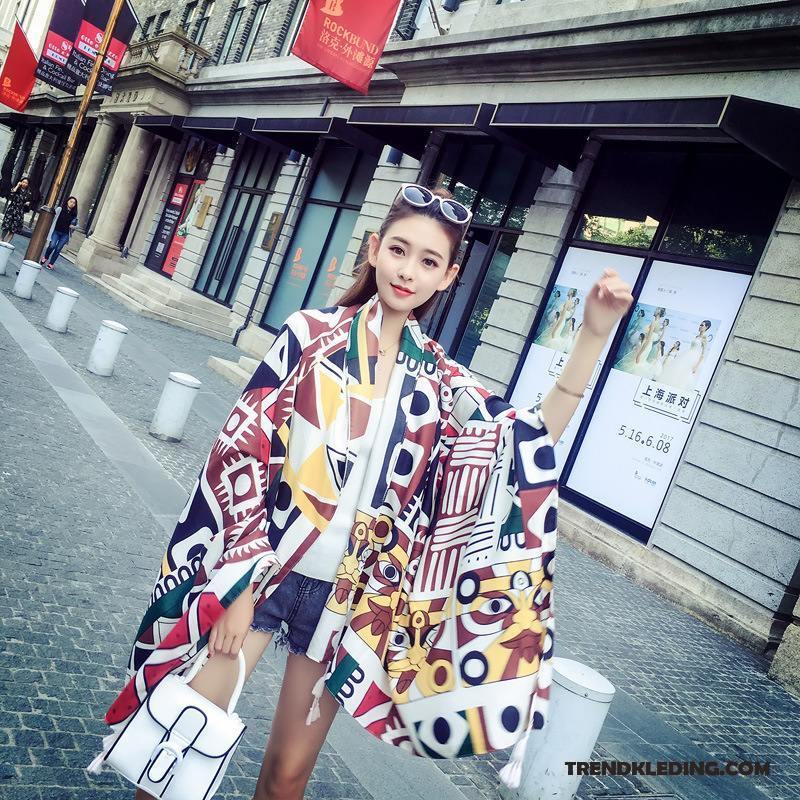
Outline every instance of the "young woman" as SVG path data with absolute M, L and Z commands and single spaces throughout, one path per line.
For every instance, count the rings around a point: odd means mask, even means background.
M 54 269 L 56 261 L 61 251 L 68 241 L 78 222 L 78 206 L 76 197 L 70 196 L 56 219 L 50 242 L 40 262 L 50 270 Z
M 290 651 L 254 799 L 300 799 L 339 704 L 376 737 L 419 755 L 479 753 L 516 743 L 526 728 L 541 727 L 547 693 L 544 672 L 552 652 L 552 621 L 549 605 L 557 489 L 552 449 L 571 417 L 607 337 L 632 300 L 628 286 L 609 268 L 588 294 L 580 335 L 557 383 L 535 411 L 517 410 L 489 391 L 420 330 L 419 321 L 455 280 L 460 264 L 454 263 L 472 214 L 444 190 L 404 184 L 370 246 L 353 285 L 334 307 L 296 312 L 289 317 L 221 431 L 176 527 L 131 658 L 128 684 L 106 714 L 107 723 L 122 727 L 165 673 L 184 671 L 207 641 L 211 657 L 192 682 L 193 689 L 225 707 L 235 684 L 237 656 L 241 648 L 249 675 L 274 636 Z M 456 693 L 475 714 L 448 738 L 421 710 L 432 706 L 416 700 Z M 445 617 L 447 608 L 459 608 L 465 623 L 482 635 L 459 661 Z M 518 682 L 534 677 L 541 661 L 537 699 L 531 701 Z M 515 675 L 520 706 L 511 708 L 506 678 Z M 521 525 L 510 524 L 514 492 L 521 494 Z M 466 569 L 475 557 L 490 563 L 496 550 L 502 565 Z M 506 731 L 481 721 L 501 711 Z M 519 465 L 512 465 L 507 447 L 517 448 Z M 456 686 L 452 674 L 457 668 L 467 678 Z M 139 787 L 138 800 L 153 796 Z
M 14 236 L 22 231 L 24 213 L 30 209 L 32 196 L 27 177 L 23 177 L 11 190 L 6 206 L 2 222 L 2 241 L 11 242 Z

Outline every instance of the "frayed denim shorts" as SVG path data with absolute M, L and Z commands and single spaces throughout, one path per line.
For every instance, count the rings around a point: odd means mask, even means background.
M 333 584 L 325 581 L 290 571 L 283 579 L 276 590 L 255 610 L 251 629 L 273 634 L 276 647 L 283 647 L 293 654 L 305 654 L 307 650 Z

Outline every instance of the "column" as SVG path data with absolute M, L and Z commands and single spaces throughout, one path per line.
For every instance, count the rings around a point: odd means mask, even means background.
M 77 229 L 83 233 L 90 208 L 95 195 L 98 189 L 103 169 L 113 144 L 114 135 L 118 125 L 116 118 L 112 115 L 105 113 L 99 116 L 90 141 L 80 165 L 71 193 L 77 198 L 80 217 Z
M 128 134 L 104 201 L 97 217 L 92 235 L 81 244 L 77 257 L 78 266 L 89 272 L 118 274 L 131 271 L 135 265 L 127 262 L 120 257 L 119 241 L 132 206 L 143 198 L 135 197 L 135 188 L 139 183 L 153 139 L 153 134 L 133 124 Z
M 140 199 L 134 196 L 134 188 L 139 185 L 140 177 L 144 169 L 153 138 L 153 134 L 133 124 L 128 134 L 121 155 L 98 220 L 91 238 L 100 244 L 119 250 L 119 240 L 132 205 Z

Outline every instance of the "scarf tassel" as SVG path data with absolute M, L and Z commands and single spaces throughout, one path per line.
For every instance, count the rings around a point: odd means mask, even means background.
M 319 718 L 320 714 L 319 707 L 320 700 L 325 687 L 327 673 L 318 679 L 312 690 L 313 701 L 306 719 L 306 725 L 310 725 Z
M 86 768 L 86 772 L 93 775 L 100 775 L 104 764 L 105 758 L 107 754 L 118 737 L 120 733 L 113 733 L 104 737 L 103 740 L 102 750 L 92 761 Z
M 506 765 L 500 770 L 499 775 L 501 782 L 511 789 L 517 789 L 520 784 L 523 764 L 530 730 L 515 744 L 510 758 Z

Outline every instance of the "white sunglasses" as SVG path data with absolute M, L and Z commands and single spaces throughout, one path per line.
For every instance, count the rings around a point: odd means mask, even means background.
M 455 200 L 442 198 L 435 194 L 429 189 L 416 183 L 407 183 L 402 185 L 398 193 L 404 201 L 415 207 L 423 208 L 438 202 L 440 214 L 449 222 L 466 227 L 473 216 L 471 211 L 461 203 Z

